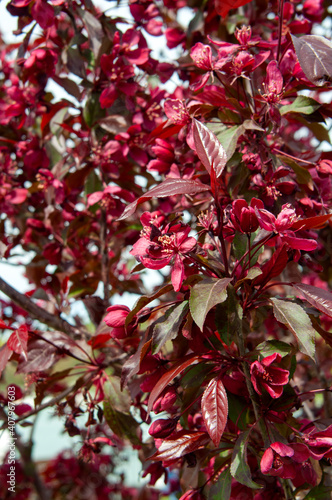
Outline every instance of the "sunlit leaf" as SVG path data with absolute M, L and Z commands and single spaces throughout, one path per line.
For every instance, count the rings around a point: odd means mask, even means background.
M 332 81 L 332 45 L 331 41 L 322 36 L 312 35 L 305 35 L 299 38 L 291 35 L 292 40 L 299 63 L 308 80 L 309 80 L 318 86 L 322 86 L 326 83 Z
M 221 380 L 218 377 L 211 380 L 203 394 L 201 402 L 202 414 L 207 431 L 216 447 L 219 443 L 227 422 L 228 410 L 228 403 L 226 391 Z
M 298 341 L 300 351 L 309 356 L 314 360 L 315 352 L 315 331 L 312 325 L 309 317 L 301 306 L 295 303 L 273 298 L 270 299 L 273 304 L 273 310 L 275 318 L 280 322 L 286 325 L 294 335 Z
M 194 118 L 193 123 L 193 131 L 196 153 L 204 166 L 211 176 L 211 169 L 214 169 L 216 177 L 219 177 L 222 173 L 227 162 L 227 157 L 224 149 L 215 135 L 207 127 Z
M 216 305 L 225 301 L 227 297 L 227 287 L 231 280 L 230 278 L 216 279 L 218 278 L 207 278 L 194 285 L 191 291 L 189 303 L 192 316 L 194 320 L 201 330 L 203 330 L 205 319 L 209 311 Z
M 186 454 L 191 453 L 197 450 L 206 446 L 209 441 L 209 437 L 206 432 L 194 432 L 180 431 L 177 433 L 173 433 L 172 439 L 164 439 L 157 452 L 148 459 L 153 460 L 167 460 L 176 459 L 181 457 Z
M 46 370 L 52 366 L 59 357 L 54 346 L 42 342 L 39 346 L 35 348 L 29 349 L 28 355 L 28 359 L 22 363 L 18 364 L 17 373 L 25 373 L 38 372 Z
M 282 106 L 279 110 L 281 115 L 283 115 L 291 112 L 295 113 L 299 113 L 307 115 L 311 114 L 321 106 L 321 104 L 312 98 L 305 96 L 299 95 L 291 104 Z
M 309 303 L 315 307 L 320 311 L 329 316 L 332 317 L 332 293 L 326 290 L 310 285 L 299 283 L 297 283 L 292 286 L 300 292 Z
M 292 351 L 292 347 L 284 342 L 277 340 L 269 340 L 263 342 L 256 347 L 256 350 L 260 352 L 260 354 L 264 357 L 266 357 L 275 353 L 279 354 L 283 357 L 287 355 Z
M 209 190 L 209 186 L 203 184 L 199 181 L 175 178 L 167 178 L 167 179 L 148 191 L 136 200 L 128 205 L 118 220 L 123 220 L 135 213 L 138 205 L 152 198 L 161 198 L 176 195 L 186 195 L 184 194 L 192 195 Z
M 15 352 L 18 354 L 23 354 L 23 355 L 26 361 L 27 359 L 27 344 L 29 333 L 28 335 L 28 330 L 26 325 L 21 325 L 19 328 L 12 333 L 7 342 L 7 345 L 10 350 Z

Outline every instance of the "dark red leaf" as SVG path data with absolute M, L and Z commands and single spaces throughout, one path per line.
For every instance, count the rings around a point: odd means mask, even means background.
M 315 35 L 305 35 L 299 38 L 291 35 L 292 40 L 299 63 L 306 76 L 310 81 L 318 86 L 322 86 L 327 82 L 332 82 L 332 43 L 324 37 Z
M 179 458 L 186 454 L 191 453 L 203 447 L 208 443 L 209 439 L 207 433 L 203 432 L 194 432 L 180 431 L 177 433 L 172 435 L 172 439 L 164 439 L 161 445 L 156 453 L 148 458 L 151 460 L 171 460 Z
M 136 351 L 135 354 L 130 357 L 124 364 L 122 369 L 121 378 L 121 389 L 126 386 L 129 380 L 133 375 L 137 374 L 140 368 L 140 364 L 146 353 L 150 347 L 152 341 L 151 337 L 151 333 L 149 329 L 147 329 L 144 334 Z
M 21 325 L 19 328 L 12 333 L 7 342 L 7 345 L 10 350 L 15 352 L 18 354 L 23 354 L 24 357 L 27 361 L 27 352 L 28 330 L 26 326 L 27 325 Z
M 215 446 L 218 446 L 226 425 L 228 414 L 228 401 L 226 391 L 223 384 L 218 377 L 211 380 L 203 394 L 201 402 L 202 414 L 206 428 Z
M 291 230 L 294 230 L 311 229 L 323 227 L 326 222 L 332 217 L 332 214 L 328 214 L 324 215 L 312 217 L 305 219 L 301 219 L 297 221 L 291 226 Z
M 314 286 L 305 284 L 297 283 L 292 286 L 299 291 L 309 303 L 315 307 L 320 311 L 329 316 L 332 317 L 332 293 L 328 291 L 318 288 Z
M 197 154 L 202 163 L 211 176 L 211 168 L 213 168 L 217 178 L 221 175 L 227 162 L 226 152 L 217 138 L 214 133 L 196 119 L 193 119 L 193 135 Z
M 168 178 L 162 182 L 158 185 L 151 189 L 146 193 L 133 202 L 128 205 L 118 220 L 122 220 L 132 215 L 136 210 L 138 205 L 152 198 L 159 198 L 171 196 L 176 195 L 186 195 L 184 194 L 193 195 L 202 192 L 206 191 L 210 188 L 198 181 L 174 178 Z
M 288 245 L 284 244 L 276 250 L 269 261 L 264 264 L 261 269 L 263 273 L 257 277 L 254 281 L 254 286 L 265 284 L 273 278 L 279 275 L 283 271 L 287 264 L 288 260 L 287 246 Z
M 314 318 L 313 317 L 312 322 L 314 328 L 325 341 L 331 348 L 332 346 L 332 333 L 325 330 L 321 327 L 318 321 Z
M 251 2 L 253 0 L 215 0 L 215 8 L 218 14 L 223 17 L 227 17 L 226 16 L 230 10 L 235 9 L 244 5 Z
M 153 404 L 160 394 L 164 389 L 175 377 L 189 366 L 200 360 L 202 358 L 196 354 L 189 354 L 180 360 L 174 365 L 172 369 L 171 369 L 163 375 L 157 384 L 153 389 L 149 397 L 148 406 L 148 413 L 151 411 Z
M 54 364 L 58 357 L 56 354 L 56 349 L 54 346 L 47 344 L 43 342 L 43 346 L 33 349 L 29 349 L 28 357 L 27 361 L 19 364 L 17 369 L 17 373 L 26 373 L 43 371 L 48 369 Z

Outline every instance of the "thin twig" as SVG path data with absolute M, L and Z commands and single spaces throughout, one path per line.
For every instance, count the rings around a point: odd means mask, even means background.
M 27 312 L 32 318 L 36 319 L 40 322 L 45 324 L 52 328 L 66 333 L 71 336 L 74 336 L 82 333 L 79 329 L 71 325 L 65 320 L 55 315 L 50 313 L 36 304 L 27 296 L 19 292 L 0 277 L 0 291 L 6 295 L 15 303 Z

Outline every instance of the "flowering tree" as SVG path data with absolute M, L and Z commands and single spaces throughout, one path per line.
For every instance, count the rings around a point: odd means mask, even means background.
M 113 8 L 102 14 L 91 0 L 11 0 L 6 7 L 17 20 L 18 43 L 7 45 L 1 41 L 0 140 L 1 164 L 1 258 L 8 261 L 23 251 L 32 255 L 25 272 L 32 289 L 24 295 L 0 278 L 3 340 L 0 355 L 3 388 L 1 396 L 3 428 L 15 429 L 19 458 L 8 454 L 0 469 L 2 498 L 80 499 L 85 498 L 155 499 L 175 493 L 182 500 L 236 500 L 329 499 L 331 494 L 332 425 L 331 372 L 332 323 L 331 262 L 332 155 L 328 130 L 331 117 L 332 45 L 328 38 L 314 33 L 318 23 L 331 21 L 326 1 L 318 0 L 210 0 L 202 2 L 129 0 L 130 20 L 120 18 Z M 79 454 L 64 453 L 45 465 L 32 463 L 32 445 L 20 439 L 20 425 L 33 426 L 36 414 L 52 406 L 68 434 L 82 439 Z M 139 490 L 125 486 L 124 478 L 108 479 L 116 464 L 116 451 L 128 445 L 137 450 L 149 485 Z M 177 54 L 172 61 L 156 60 L 147 42 L 147 34 L 160 39 Z M 115 303 L 114 295 L 138 294 L 134 308 Z M 78 301 L 85 307 L 89 320 L 71 312 Z M 144 269 L 161 284 L 148 286 Z M 63 88 L 64 99 L 53 93 L 54 83 Z M 154 485 L 161 477 L 166 483 L 162 494 Z M 183 8 L 191 21 L 185 28 L 181 23 Z M 143 423 L 148 424 L 148 438 L 142 434 Z M 28 395 L 34 399 L 34 407 L 25 402 Z

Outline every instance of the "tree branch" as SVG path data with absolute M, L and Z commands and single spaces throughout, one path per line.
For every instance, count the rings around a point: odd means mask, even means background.
M 62 331 L 71 336 L 77 335 L 82 333 L 79 329 L 71 325 L 65 320 L 50 313 L 37 305 L 27 296 L 19 292 L 6 282 L 0 277 L 0 290 L 12 300 L 16 304 L 26 311 L 32 318 L 36 319 L 40 322 L 45 324 L 52 328 Z

